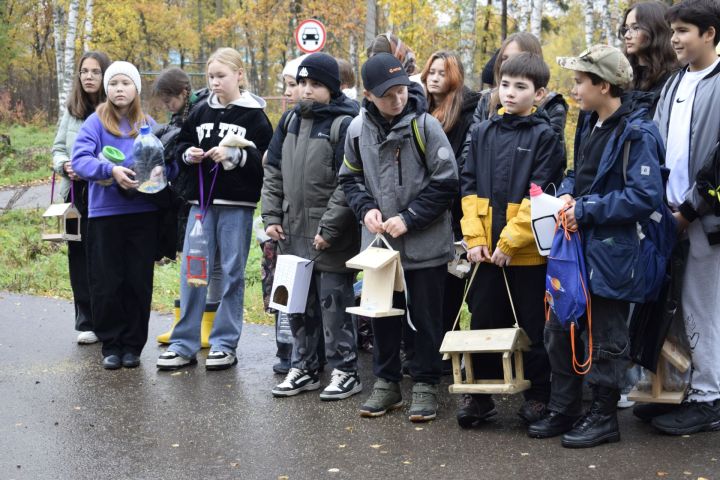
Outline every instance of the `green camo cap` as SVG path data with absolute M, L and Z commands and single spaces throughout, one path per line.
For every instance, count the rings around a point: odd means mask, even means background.
M 592 73 L 611 84 L 624 88 L 628 86 L 632 82 L 633 76 L 632 68 L 628 60 L 622 52 L 617 48 L 607 45 L 594 45 L 576 57 L 557 57 L 557 62 L 561 67 L 566 69 L 588 73 Z

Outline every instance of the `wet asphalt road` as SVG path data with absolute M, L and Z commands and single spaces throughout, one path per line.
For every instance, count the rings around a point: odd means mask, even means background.
M 205 372 L 202 353 L 197 366 L 173 374 L 156 372 L 154 362 L 161 349 L 151 340 L 143 352 L 140 369 L 105 372 L 100 366 L 100 346 L 77 346 L 72 325 L 72 305 L 67 301 L 0 293 L 0 479 L 289 479 L 434 479 L 467 478 L 490 479 L 614 479 L 693 478 L 720 479 L 720 433 L 677 437 L 662 436 L 633 418 L 629 410 L 621 413 L 622 442 L 587 450 L 562 449 L 558 439 L 530 440 L 515 413 L 521 400 L 516 397 L 499 398 L 497 420 L 471 432 L 458 428 L 454 419 L 455 398 L 447 393 L 445 381 L 438 420 L 422 425 L 411 424 L 402 410 L 377 419 L 360 419 L 356 409 L 372 387 L 371 355 L 361 353 L 361 374 L 366 386 L 362 394 L 337 403 L 323 403 L 314 392 L 287 399 L 273 399 L 269 390 L 281 379 L 271 373 L 274 351 L 273 328 L 245 324 L 236 368 L 222 372 Z M 153 315 L 150 326 L 151 339 L 170 325 L 170 316 Z M 409 381 L 404 382 L 405 399 L 409 399 Z

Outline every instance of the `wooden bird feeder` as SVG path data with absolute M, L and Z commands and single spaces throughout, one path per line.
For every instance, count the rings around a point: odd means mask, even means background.
M 669 391 L 664 389 L 663 381 L 668 364 L 673 366 L 682 373 L 686 372 L 691 366 L 691 360 L 686 354 L 670 341 L 666 339 L 663 345 L 657 367 L 655 373 L 650 372 L 651 378 L 651 388 L 649 391 L 639 390 L 637 386 L 628 394 L 628 399 L 636 402 L 674 404 L 681 404 L 685 396 L 685 389 L 677 391 Z
M 360 306 L 346 308 L 346 312 L 353 314 L 374 318 L 402 315 L 405 310 L 392 307 L 393 291 L 401 292 L 404 290 L 403 275 L 399 252 L 391 249 L 373 247 L 369 247 L 345 263 L 347 267 L 363 271 L 363 283 Z
M 51 204 L 43 214 L 45 226 L 45 231 L 42 235 L 42 240 L 55 242 L 70 241 L 81 241 L 80 229 L 81 215 L 78 209 L 71 203 L 64 203 L 60 204 Z
M 269 306 L 281 312 L 288 313 L 304 313 L 305 311 L 311 278 L 313 270 L 312 261 L 293 255 L 278 255 L 277 260 L 274 280 L 271 291 Z
M 531 343 L 526 333 L 521 328 L 503 328 L 497 329 L 454 331 L 447 332 L 441 345 L 440 352 L 449 355 L 452 361 L 454 383 L 449 386 L 449 392 L 459 394 L 512 394 L 522 392 L 530 387 L 530 381 L 524 378 L 522 351 L 528 351 Z M 502 355 L 503 373 L 503 379 L 475 379 L 473 370 L 472 355 L 478 353 L 496 353 Z M 465 381 L 463 381 L 461 371 L 461 359 L 464 359 Z M 513 362 L 515 374 L 513 376 Z

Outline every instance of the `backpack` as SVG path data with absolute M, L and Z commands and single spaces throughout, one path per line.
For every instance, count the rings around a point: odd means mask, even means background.
M 718 142 L 713 149 L 702 167 L 697 174 L 696 179 L 696 187 L 699 194 L 706 202 L 716 216 L 720 216 L 720 142 Z
M 341 115 L 334 118 L 330 130 L 330 134 L 329 139 L 331 144 L 334 151 L 340 139 L 340 130 L 343 123 L 345 119 L 352 119 L 353 117 L 349 115 Z M 283 131 L 286 136 L 291 122 L 296 116 L 294 109 L 286 116 L 283 127 Z
M 585 265 L 581 235 L 578 231 L 570 231 L 567 227 L 565 212 L 561 212 L 547 263 L 545 303 L 546 321 L 550 318 L 551 309 L 561 326 L 570 331 L 572 350 L 572 360 L 573 370 L 579 375 L 587 374 L 590 370 L 592 359 L 591 303 L 587 283 L 587 274 Z M 582 364 L 577 360 L 575 352 L 575 338 L 576 330 L 582 328 L 578 320 L 587 312 L 587 326 L 589 344 L 588 357 Z
M 421 115 L 426 115 L 426 112 L 412 119 L 411 122 L 412 138 L 417 151 L 420 156 L 421 162 L 427 170 L 425 147 L 425 141 L 424 137 L 425 125 L 424 121 L 426 117 L 423 117 L 423 132 L 420 131 L 417 120 Z M 362 164 L 362 160 L 359 145 L 359 137 L 353 137 L 353 145 L 356 157 Z
M 648 217 L 638 222 L 637 227 L 640 240 L 640 260 L 639 264 L 643 273 L 644 284 L 644 302 L 655 302 L 659 297 L 667 276 L 667 269 L 677 238 L 677 222 L 668 206 L 663 202 L 661 206 Z M 623 179 L 627 184 L 627 170 L 629 159 L 631 141 L 627 140 L 623 147 Z M 669 169 L 660 166 L 664 185 L 669 173 Z

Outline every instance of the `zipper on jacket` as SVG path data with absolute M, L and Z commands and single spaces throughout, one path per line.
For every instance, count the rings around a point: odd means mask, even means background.
M 401 147 L 397 146 L 395 151 L 396 163 L 398 171 L 398 180 L 399 186 L 402 186 L 402 170 L 400 154 L 401 152 Z

